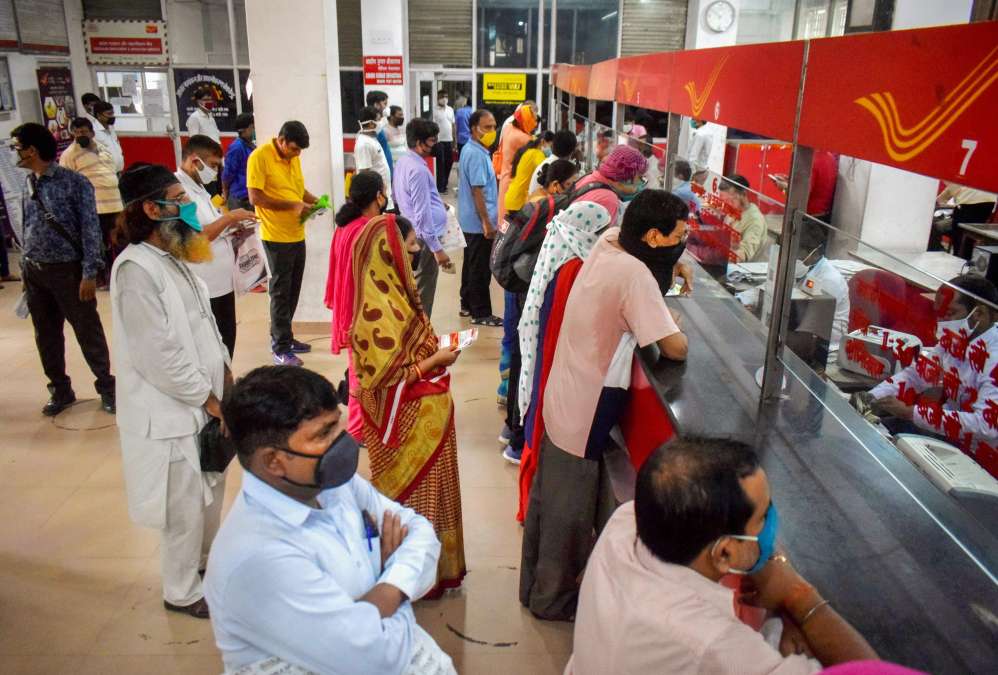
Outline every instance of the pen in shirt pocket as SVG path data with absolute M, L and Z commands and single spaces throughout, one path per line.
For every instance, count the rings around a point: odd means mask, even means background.
M 378 537 L 379 533 L 376 521 L 367 510 L 362 510 L 362 517 L 364 528 L 364 533 L 368 544 L 369 552 L 373 551 L 372 539 Z

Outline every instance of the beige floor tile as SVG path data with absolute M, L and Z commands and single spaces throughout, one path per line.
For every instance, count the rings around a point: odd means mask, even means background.
M 212 655 L 217 653 L 211 628 L 211 622 L 164 610 L 159 562 L 158 558 L 145 560 L 137 578 L 120 599 L 112 616 L 104 625 L 91 653 L 101 656 L 130 655 Z
M 0 553 L 23 553 L 36 538 L 40 529 L 73 494 L 76 489 L 47 485 L 9 485 L 0 489 L 0 514 L 17 514 L 17 517 L 0 517 Z
M 79 673 L 84 657 L 76 656 L 42 655 L 2 655 L 0 659 L 3 671 L 12 675 L 66 675 Z
M 465 675 L 553 675 L 562 675 L 569 656 L 558 653 L 530 655 L 526 657 L 515 653 L 476 653 L 469 651 L 464 651 L 452 657 L 457 671 Z
M 99 632 L 118 610 L 123 593 L 138 577 L 145 561 L 126 558 L 71 558 L 53 559 L 42 556 L 2 554 L 0 561 L 0 655 L 81 655 L 89 653 L 95 646 Z

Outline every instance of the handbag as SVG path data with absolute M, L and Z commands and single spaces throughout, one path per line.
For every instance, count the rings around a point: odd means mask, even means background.
M 198 439 L 201 468 L 202 472 L 224 472 L 228 465 L 236 454 L 235 444 L 222 431 L 221 421 L 213 416 L 199 433 Z

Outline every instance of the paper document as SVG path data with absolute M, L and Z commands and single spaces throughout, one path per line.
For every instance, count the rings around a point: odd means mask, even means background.
M 466 330 L 458 332 L 454 332 L 440 336 L 440 348 L 451 348 L 459 350 L 463 350 L 475 342 L 478 337 L 478 328 L 471 328 Z

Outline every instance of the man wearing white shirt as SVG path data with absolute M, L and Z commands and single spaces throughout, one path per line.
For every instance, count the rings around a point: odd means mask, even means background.
M 239 242 L 253 233 L 252 227 L 246 227 L 246 221 L 256 221 L 255 212 L 243 209 L 233 209 L 224 214 L 213 204 L 205 186 L 215 181 L 222 163 L 222 148 L 217 142 L 203 135 L 195 135 L 189 139 L 183 149 L 181 165 L 175 175 L 189 197 L 197 206 L 197 217 L 203 228 L 203 233 L 211 243 L 212 257 L 210 261 L 192 265 L 192 269 L 208 288 L 212 313 L 230 356 L 234 353 L 236 334 L 235 294 L 233 286 L 235 251 Z
M 187 130 L 191 136 L 198 135 L 204 135 L 219 143 L 221 139 L 219 130 L 212 114 L 216 102 L 210 87 L 206 85 L 199 88 L 194 95 L 195 110 L 191 113 L 186 122 Z
M 324 377 L 305 368 L 279 366 L 258 368 L 239 380 L 225 401 L 223 414 L 245 472 L 242 487 L 214 543 L 205 579 L 216 642 L 228 673 L 275 659 L 288 664 L 290 672 L 396 674 L 416 672 L 455 673 L 449 659 L 417 624 L 410 604 L 434 585 L 440 544 L 428 520 L 380 494 L 356 472 L 360 446 L 345 430 L 334 388 Z
M 448 94 L 442 90 L 438 94 L 437 105 L 433 110 L 433 120 L 439 127 L 436 148 L 436 178 L 438 193 L 447 194 L 450 174 L 453 166 L 453 144 L 456 134 L 456 121 L 454 109 L 448 105 Z
M 356 171 L 373 170 L 382 177 L 384 185 L 384 191 L 388 200 L 386 209 L 390 210 L 394 208 L 394 203 L 392 197 L 392 178 L 389 162 L 377 138 L 380 112 L 370 105 L 362 109 L 358 123 L 360 128 L 355 141 L 354 156 Z
M 115 170 L 120 173 L 124 168 L 124 161 L 123 152 L 116 133 L 113 128 L 116 119 L 113 105 L 104 101 L 99 101 L 93 104 L 93 116 L 86 115 L 94 125 L 94 132 L 96 140 L 108 149 L 114 159 Z
M 699 119 L 690 119 L 692 130 L 689 141 L 687 158 L 693 168 L 693 181 L 702 185 L 706 179 L 709 171 L 708 164 L 712 149 L 713 137 L 706 127 L 706 121 Z

